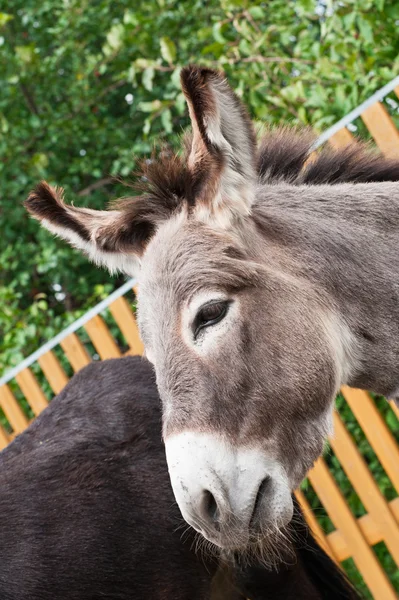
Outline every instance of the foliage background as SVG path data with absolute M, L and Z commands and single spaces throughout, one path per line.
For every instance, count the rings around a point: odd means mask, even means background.
M 179 84 L 179 67 L 193 61 L 224 69 L 237 93 L 244 99 L 254 119 L 269 124 L 287 122 L 309 124 L 321 132 L 399 73 L 399 3 L 395 0 L 271 0 L 267 2 L 235 0 L 147 0 L 143 2 L 123 0 L 11 0 L 0 12 L 0 340 L 0 371 L 13 366 L 122 282 L 89 264 L 85 258 L 43 230 L 27 216 L 20 203 L 41 177 L 65 188 L 67 199 L 99 209 L 111 198 L 125 193 L 123 187 L 112 182 L 112 176 L 129 177 L 139 159 L 150 153 L 156 140 L 166 139 L 174 144 L 188 121 Z M 378 474 L 380 485 L 390 487 L 382 473 Z

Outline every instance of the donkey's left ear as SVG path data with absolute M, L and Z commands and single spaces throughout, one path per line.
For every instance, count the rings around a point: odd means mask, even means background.
M 79 208 L 64 203 L 62 188 L 54 188 L 43 181 L 32 191 L 24 204 L 26 208 L 34 218 L 38 219 L 44 227 L 54 234 L 62 238 L 81 251 L 97 264 L 107 267 L 112 272 L 119 271 L 135 276 L 139 270 L 140 258 L 148 241 L 155 229 L 155 224 L 149 221 L 138 214 L 133 218 L 127 220 L 119 210 L 109 210 L 105 211 Z
M 256 181 L 256 137 L 249 117 L 244 107 L 221 73 L 205 68 L 189 66 L 182 69 L 181 76 L 182 88 L 188 104 L 193 130 L 193 138 L 189 161 L 189 167 L 197 184 L 196 210 L 202 217 L 215 218 L 221 223 L 228 224 L 233 216 L 243 216 L 249 214 L 254 195 L 254 189 Z

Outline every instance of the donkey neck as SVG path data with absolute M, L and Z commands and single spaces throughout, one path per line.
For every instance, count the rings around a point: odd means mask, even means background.
M 357 368 L 351 379 L 345 383 L 387 395 L 392 394 L 399 386 L 399 187 L 397 183 L 353 184 L 313 186 L 295 186 L 284 184 L 259 187 L 253 212 L 262 240 L 262 259 L 266 264 L 272 262 L 285 273 L 306 282 L 322 300 L 330 305 L 349 328 L 356 342 Z

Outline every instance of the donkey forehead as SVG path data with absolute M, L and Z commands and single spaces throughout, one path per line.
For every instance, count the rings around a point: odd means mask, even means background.
M 156 234 L 148 245 L 143 257 L 140 276 L 141 298 L 145 298 L 146 303 L 148 299 L 164 303 L 166 293 L 168 301 L 173 301 L 173 306 L 187 302 L 197 293 L 206 289 L 220 288 L 225 289 L 230 287 L 241 274 L 242 267 L 239 263 L 244 261 L 245 257 L 237 242 L 229 233 L 213 229 L 196 220 L 189 218 L 183 213 L 178 215 L 159 228 Z

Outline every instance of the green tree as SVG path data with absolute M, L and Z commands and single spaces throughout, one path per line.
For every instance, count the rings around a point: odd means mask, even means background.
M 67 198 L 98 208 L 111 197 L 125 192 L 122 187 L 111 183 L 111 176 L 128 177 L 140 159 L 151 151 L 155 140 L 166 139 L 172 143 L 188 121 L 179 84 L 179 67 L 191 61 L 223 68 L 257 120 L 268 123 L 301 121 L 320 130 L 337 120 L 397 73 L 399 4 L 394 0 L 347 0 L 340 2 L 307 0 L 256 2 L 232 0 L 191 1 L 149 0 L 140 4 L 125 0 L 13 0 L 7 13 L 0 13 L 1 79 L 0 110 L 1 245 L 0 250 L 0 334 L 3 341 L 0 356 L 0 369 L 14 364 L 61 328 L 65 323 L 121 282 L 89 265 L 85 259 L 43 230 L 24 213 L 21 203 L 33 185 L 42 177 L 66 188 Z

